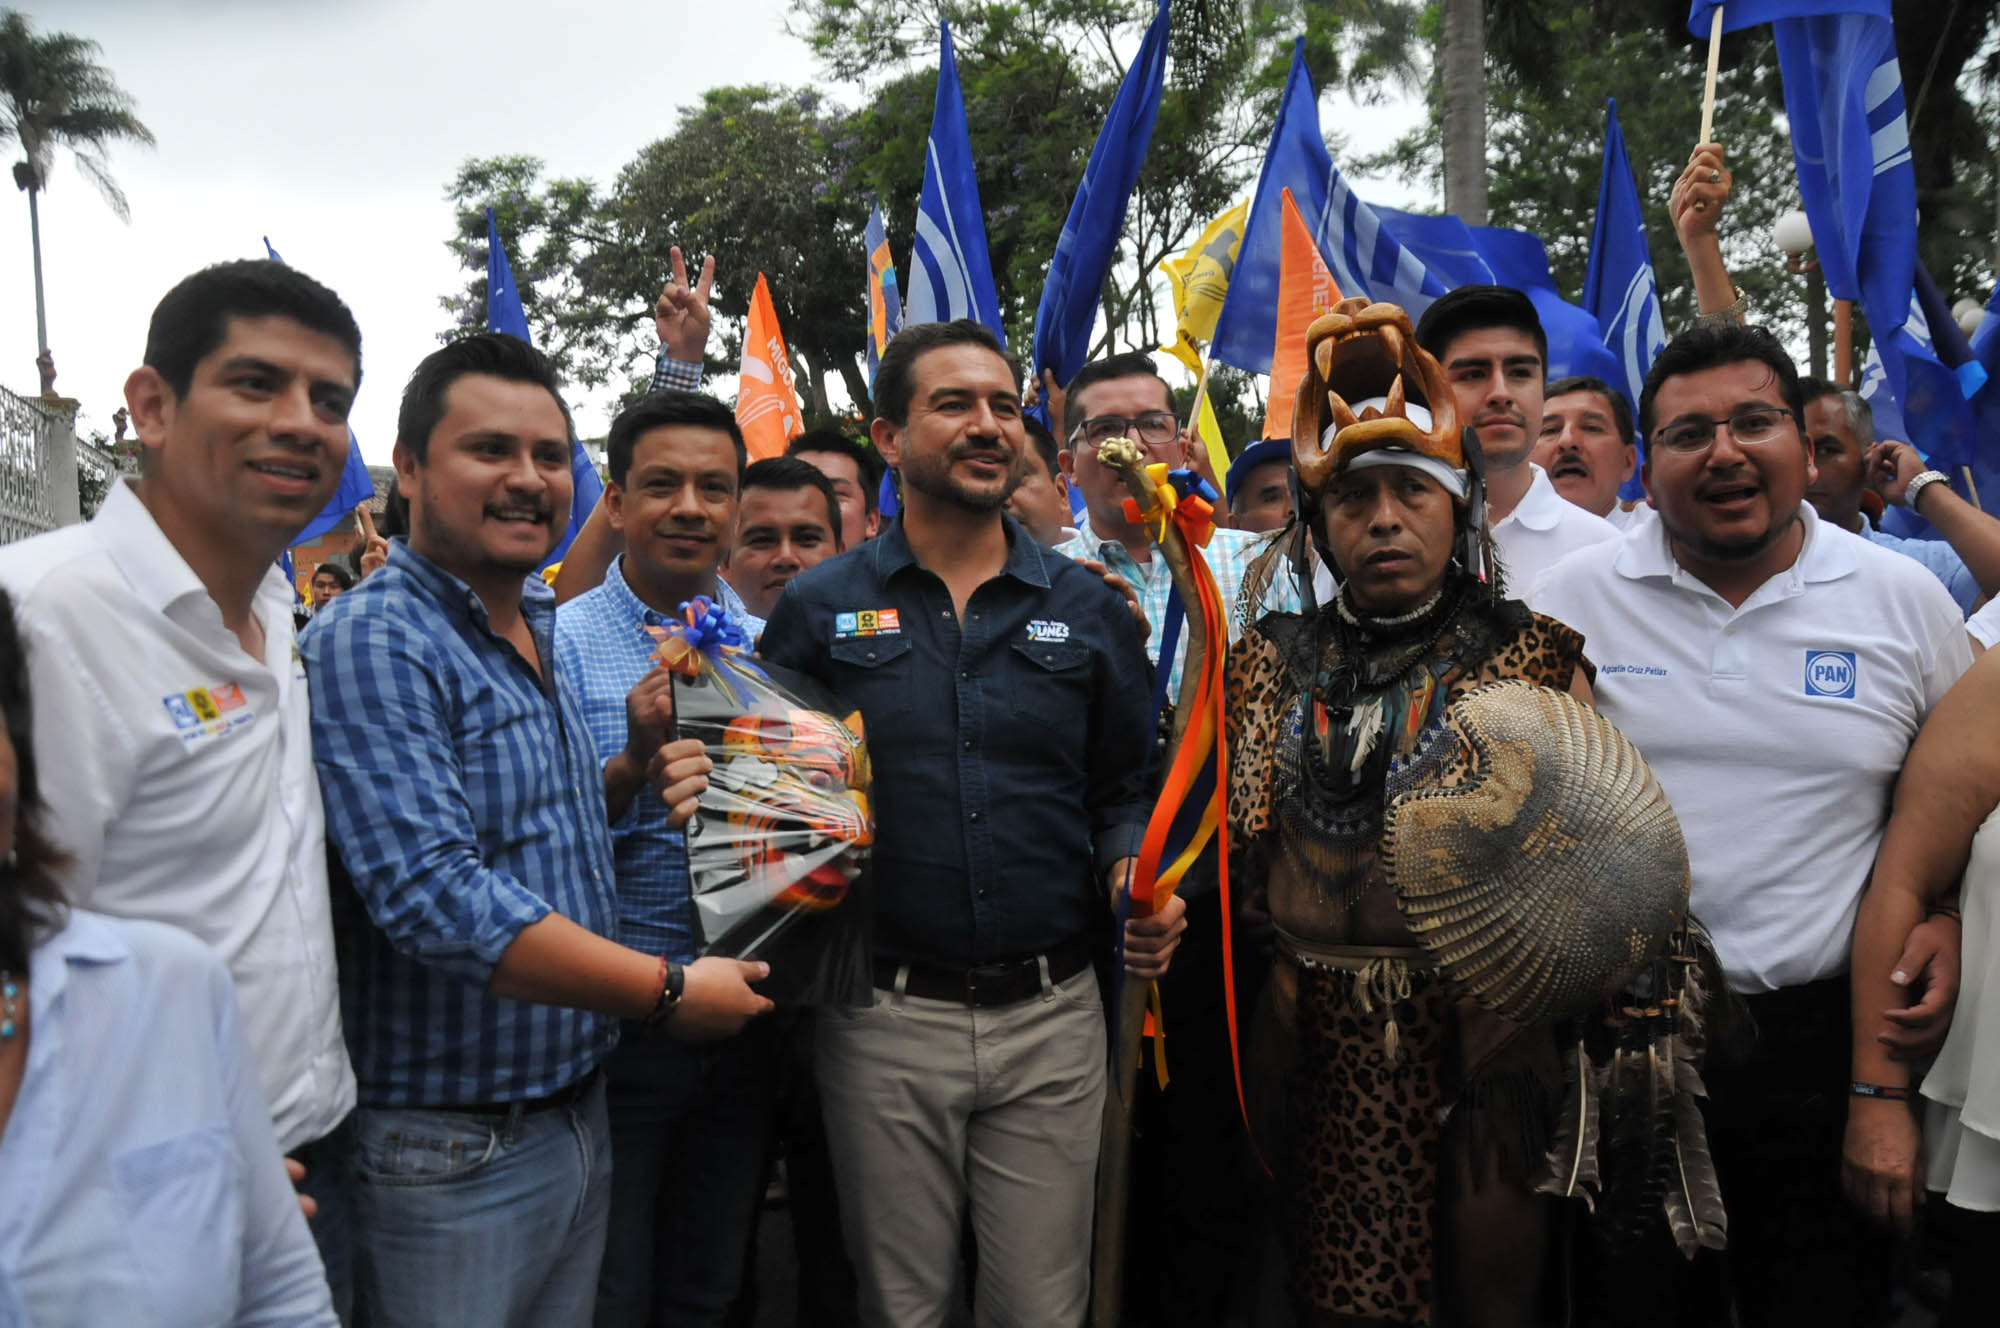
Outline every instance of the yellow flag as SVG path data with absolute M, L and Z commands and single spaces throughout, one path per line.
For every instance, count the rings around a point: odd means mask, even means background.
M 1249 203 L 1247 199 L 1211 221 L 1186 252 L 1159 265 L 1170 281 L 1177 324 L 1177 341 L 1159 348 L 1183 361 L 1194 374 L 1201 371 L 1199 344 L 1212 339 L 1247 224 Z
M 1231 459 L 1208 393 L 1204 388 L 1201 394 L 1196 426 L 1196 435 L 1208 459 L 1217 492 L 1223 496 L 1223 509 L 1226 513 L 1228 496 L 1225 489 L 1225 483 Z

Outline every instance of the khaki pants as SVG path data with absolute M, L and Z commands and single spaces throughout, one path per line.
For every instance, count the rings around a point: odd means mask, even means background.
M 1094 975 L 1088 969 L 1033 999 L 982 1010 L 877 989 L 871 1008 L 823 1011 L 817 1041 L 817 1069 L 844 1228 L 860 1284 L 864 1322 L 884 1328 L 935 1328 L 946 1323 L 958 1272 L 961 1216 L 968 1203 L 979 1254 L 973 1313 L 979 1327 L 1069 1328 L 1082 1322 L 1088 1302 L 1093 1198 L 1106 1079 L 1106 1029 Z

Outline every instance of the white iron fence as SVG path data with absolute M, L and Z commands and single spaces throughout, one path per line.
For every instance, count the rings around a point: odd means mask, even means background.
M 72 417 L 0 386 L 0 543 L 6 543 L 79 521 L 79 464 L 101 474 L 107 482 L 117 469 L 112 455 L 90 444 L 80 443 L 74 432 Z

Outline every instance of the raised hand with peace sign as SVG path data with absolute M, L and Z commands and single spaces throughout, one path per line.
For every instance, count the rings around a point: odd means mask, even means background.
M 668 358 L 686 363 L 703 363 L 711 322 L 709 302 L 715 267 L 713 254 L 703 260 L 698 284 L 690 286 L 685 258 L 680 248 L 675 246 L 670 249 L 672 273 L 655 306 L 656 327 L 662 350 Z

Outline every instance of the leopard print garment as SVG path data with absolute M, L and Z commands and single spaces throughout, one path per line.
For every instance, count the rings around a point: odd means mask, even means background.
M 1287 1100 L 1280 1165 L 1294 1199 L 1288 1216 L 1294 1303 L 1305 1322 L 1431 1323 L 1439 1122 L 1448 1106 L 1444 1085 L 1462 1079 L 1445 1057 L 1458 1032 L 1453 1004 L 1435 972 L 1412 973 L 1412 997 L 1393 1006 L 1402 1048 L 1392 1064 L 1385 1042 L 1390 1012 L 1361 1013 L 1350 1004 L 1354 974 L 1288 958 L 1282 966 L 1297 975 L 1296 998 L 1287 1001 L 1284 982 L 1271 991 L 1279 1061 L 1251 1074 Z M 1311 625 L 1296 617 L 1270 615 L 1231 651 L 1227 675 L 1231 850 L 1252 876 L 1276 860 L 1287 859 L 1274 876 L 1293 883 L 1265 905 L 1278 924 L 1308 939 L 1340 944 L 1343 910 L 1318 904 L 1326 862 L 1345 862 L 1348 873 L 1381 875 L 1373 841 L 1324 846 L 1304 873 L 1282 846 L 1299 828 L 1279 826 L 1279 747 L 1301 691 L 1313 684 L 1302 673 L 1296 645 Z M 1441 677 L 1449 701 L 1484 683 L 1515 677 L 1566 690 L 1581 659 L 1582 637 L 1570 628 L 1510 605 L 1485 621 L 1504 627 L 1497 633 L 1474 621 L 1467 636 L 1450 633 L 1439 644 L 1463 662 Z M 1491 648 L 1463 652 L 1482 633 Z
M 1433 1224 L 1443 1099 L 1441 1083 L 1448 1000 L 1436 971 L 1413 972 L 1409 998 L 1369 1013 L 1357 1013 L 1353 996 L 1357 974 L 1308 962 L 1299 966 L 1297 1006 L 1300 1046 L 1311 1049 L 1293 1070 L 1292 1101 L 1311 1105 L 1298 1116 L 1295 1171 L 1289 1178 L 1292 1300 L 1304 1324 L 1339 1323 L 1359 1318 L 1414 1325 L 1431 1324 Z M 1401 1031 L 1400 1054 L 1392 1059 L 1385 1049 L 1385 1025 L 1393 1016 Z

